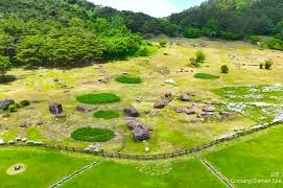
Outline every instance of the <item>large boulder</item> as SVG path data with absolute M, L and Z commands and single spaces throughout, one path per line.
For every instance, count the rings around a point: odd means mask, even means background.
M 169 103 L 170 101 L 166 99 L 162 99 L 154 103 L 154 108 L 161 109 L 165 108 Z
M 133 136 L 136 141 L 141 141 L 149 139 L 150 137 L 149 129 L 144 127 L 145 126 L 138 125 L 140 126 L 135 127 L 132 132 L 133 132 Z
M 49 110 L 51 114 L 56 115 L 61 115 L 63 112 L 63 108 L 62 104 L 54 103 L 49 103 Z
M 145 125 L 141 122 L 136 119 L 132 118 L 128 118 L 127 120 L 127 124 L 128 128 L 132 131 L 134 140 L 137 141 L 141 141 L 146 140 L 150 138 L 150 129 Z
M 139 117 L 140 115 L 136 108 L 135 108 L 131 106 L 131 107 L 126 108 L 125 107 L 124 112 L 127 117 Z
M 11 99 L 4 99 L 6 100 L 1 100 L 0 103 L 0 110 L 7 110 L 8 109 L 10 105 L 14 105 L 15 103 L 15 101 Z

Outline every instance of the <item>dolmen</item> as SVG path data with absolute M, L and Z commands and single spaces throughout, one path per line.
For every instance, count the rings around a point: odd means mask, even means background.
M 163 95 L 165 96 L 162 96 L 160 100 L 154 103 L 154 108 L 158 109 L 162 109 L 169 105 L 169 104 L 173 99 L 173 94 L 171 92 L 167 92 Z
M 132 131 L 133 137 L 135 141 L 141 141 L 148 140 L 150 137 L 150 129 L 148 127 L 138 120 L 134 118 L 128 118 L 126 119 L 128 128 Z
M 62 104 L 56 103 L 49 103 L 49 109 L 50 113 L 56 116 L 57 117 L 61 117 L 63 114 L 63 108 Z

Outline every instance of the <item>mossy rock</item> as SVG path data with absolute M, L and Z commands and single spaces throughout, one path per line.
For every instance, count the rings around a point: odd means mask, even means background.
M 142 79 L 139 77 L 131 75 L 125 74 L 126 75 L 121 75 L 116 78 L 116 81 L 121 83 L 128 84 L 138 84 L 142 83 Z
M 99 93 L 97 94 L 89 94 L 78 96 L 77 99 L 80 103 L 89 104 L 103 104 L 119 102 L 121 100 L 120 97 L 112 93 Z
M 197 73 L 193 76 L 196 78 L 201 79 L 212 80 L 219 79 L 219 76 L 214 75 L 206 73 Z
M 106 119 L 106 120 L 111 119 L 119 118 L 120 117 L 120 113 L 117 111 L 113 111 L 109 110 L 107 111 L 98 111 L 93 114 L 93 115 L 95 118 Z
M 72 138 L 79 141 L 94 142 L 105 142 L 111 140 L 114 136 L 114 132 L 108 129 L 94 128 L 87 127 L 85 128 L 80 128 L 74 131 L 71 135 Z

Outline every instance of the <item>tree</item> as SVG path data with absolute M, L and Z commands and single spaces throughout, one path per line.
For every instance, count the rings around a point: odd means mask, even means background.
M 200 67 L 201 64 L 205 62 L 206 57 L 204 53 L 201 51 L 197 51 L 195 55 L 195 57 L 191 58 L 190 57 L 190 62 L 192 66 L 196 67 Z
M 267 70 L 271 70 L 273 63 L 273 61 L 271 60 L 266 60 L 265 63 L 265 69 Z
M 7 71 L 11 68 L 11 64 L 8 58 L 4 56 L 1 56 L 0 54 L 0 79 L 2 79 L 5 75 Z
M 189 27 L 185 33 L 184 34 L 185 37 L 188 38 L 197 38 L 201 36 L 201 34 L 202 34 L 200 29 L 198 28 Z
M 196 61 L 199 63 L 204 63 L 204 62 L 206 58 L 205 54 L 201 51 L 197 51 L 196 54 Z

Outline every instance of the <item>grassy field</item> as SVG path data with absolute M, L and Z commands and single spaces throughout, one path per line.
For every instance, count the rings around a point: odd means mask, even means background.
M 251 187 L 264 188 L 268 187 L 271 188 L 277 188 L 282 187 L 283 181 L 283 160 L 282 156 L 283 152 L 283 147 L 282 138 L 283 128 L 281 124 L 280 126 L 257 134 L 246 139 L 241 140 L 216 149 L 216 151 L 211 152 L 205 155 L 208 160 L 219 170 L 234 183 L 235 187 L 244 188 L 253 188 Z
M 83 155 L 63 153 L 55 151 L 50 151 L 38 149 L 26 148 L 16 148 L 12 147 L 10 148 L 0 148 L 0 174 L 1 188 L 20 188 L 24 187 L 35 188 L 47 187 L 63 177 L 78 169 L 82 166 L 89 163 L 92 159 L 91 157 Z M 11 166 L 18 163 L 22 163 L 26 165 L 26 171 L 20 174 L 13 176 L 7 175 L 6 170 Z
M 0 85 L 0 99 L 9 98 L 19 101 L 26 99 L 32 101 L 31 105 L 8 115 L 1 113 L 0 139 L 7 141 L 20 137 L 26 137 L 44 142 L 84 147 L 91 143 L 77 141 L 69 137 L 74 130 L 82 127 L 105 128 L 110 129 L 115 133 L 115 137 L 101 146 L 106 151 L 118 151 L 137 154 L 168 152 L 202 144 L 240 129 L 246 128 L 263 121 L 271 121 L 281 108 L 271 106 L 275 101 L 266 100 L 263 109 L 260 97 L 255 101 L 244 101 L 246 106 L 244 113 L 237 113 L 232 119 L 204 121 L 196 116 L 191 116 L 176 113 L 176 108 L 193 105 L 195 103 L 202 108 L 208 103 L 221 103 L 228 107 L 238 104 L 237 97 L 243 93 L 233 89 L 235 100 L 230 100 L 229 96 L 225 95 L 225 88 L 260 86 L 282 86 L 282 52 L 270 50 L 260 50 L 255 46 L 242 42 L 210 41 L 202 39 L 187 40 L 183 39 L 171 39 L 166 48 L 162 48 L 150 57 L 142 57 L 67 70 L 53 69 L 44 69 L 32 70 L 14 69 L 8 73 L 17 77 L 15 81 Z M 145 142 L 139 143 L 133 141 L 131 131 L 126 127 L 124 117 L 111 119 L 95 118 L 92 114 L 97 111 L 117 111 L 122 112 L 125 107 L 134 106 L 141 114 L 140 120 L 152 128 L 151 139 Z M 99 104 L 83 104 L 77 101 L 77 97 L 89 94 L 93 94 L 108 93 L 119 96 L 119 101 L 115 96 L 115 103 Z M 67 118 L 57 119 L 50 115 L 48 108 L 48 102 L 57 102 L 62 104 Z M 154 109 L 153 105 L 166 91 L 171 91 L 174 95 L 174 100 L 165 108 L 161 110 Z M 199 49 L 206 55 L 206 63 L 198 68 L 191 68 L 189 59 L 194 56 Z M 138 84 L 124 84 L 116 81 L 117 76 L 126 74 L 140 77 L 143 81 Z M 267 59 L 272 59 L 274 63 L 272 70 L 260 70 L 258 65 Z M 192 102 L 184 102 L 177 100 L 178 96 L 185 91 L 194 95 Z M 203 73 L 220 76 L 219 79 L 212 80 L 194 78 L 195 73 Z M 75 110 L 78 105 L 83 105 L 92 110 L 88 113 L 82 113 Z M 221 74 L 220 66 L 227 64 L 230 70 L 229 74 Z M 272 100 L 278 93 L 272 92 Z M 262 95 L 268 99 L 269 95 Z M 28 125 L 23 129 L 21 125 Z M 149 151 L 144 150 L 149 147 Z
M 0 148 L 0 173 L 1 187 L 5 188 L 12 187 L 14 188 L 29 187 L 43 188 L 53 184 L 65 176 L 79 169 L 92 161 L 97 161 L 97 165 L 63 185 L 63 187 L 106 188 L 112 188 L 116 187 L 127 188 L 137 186 L 140 188 L 154 188 L 159 187 L 163 188 L 180 187 L 196 187 L 219 188 L 224 187 L 222 183 L 216 178 L 197 160 L 193 158 L 182 159 L 167 161 L 145 162 L 119 161 L 112 161 L 85 155 L 72 154 L 68 153 L 51 151 L 40 149 L 12 147 L 10 148 Z M 10 176 L 6 174 L 6 170 L 12 165 L 23 162 L 27 167 L 25 172 L 14 176 Z
M 112 188 L 119 187 L 126 188 L 130 187 L 147 188 L 154 188 L 158 187 L 165 188 L 178 187 L 199 188 L 203 187 L 212 188 L 220 188 L 226 186 L 212 173 L 195 156 L 188 156 L 171 160 L 157 161 L 142 161 L 138 162 L 123 160 L 108 160 L 88 155 L 60 152 L 35 148 L 4 147 L 0 149 L 0 173 L 1 187 L 47 187 L 68 175 L 95 160 L 97 164 L 80 175 L 64 183 L 62 187 L 107 188 Z M 207 160 L 218 170 L 230 180 L 236 188 L 278 188 L 282 187 L 283 179 L 282 151 L 283 147 L 281 140 L 283 129 L 282 125 L 279 126 L 216 147 L 199 154 Z M 13 165 L 19 163 L 26 165 L 26 170 L 22 173 L 12 176 L 6 174 L 7 169 Z M 68 160 L 68 165 L 65 164 Z

